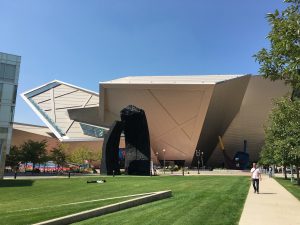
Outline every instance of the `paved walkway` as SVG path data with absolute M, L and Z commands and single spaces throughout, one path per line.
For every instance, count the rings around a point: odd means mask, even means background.
M 255 194 L 254 195 L 252 185 L 249 189 L 248 195 L 245 204 L 244 209 L 242 213 L 239 225 L 300 225 L 300 201 L 297 199 L 285 189 L 276 181 L 272 178 L 268 178 L 267 176 L 263 176 L 260 185 L 260 194 Z

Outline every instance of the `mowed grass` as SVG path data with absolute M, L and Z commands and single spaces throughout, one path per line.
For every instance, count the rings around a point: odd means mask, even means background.
M 292 194 L 299 200 L 300 200 L 300 186 L 295 183 L 296 182 L 292 183 L 291 183 L 290 179 L 286 180 L 283 178 L 276 178 L 277 181 Z
M 111 200 L 73 205 L 60 207 L 56 205 L 84 201 L 121 196 L 172 189 L 173 197 L 100 217 L 94 218 L 77 223 L 80 224 L 172 224 L 204 224 L 208 225 L 213 224 L 232 225 L 238 223 L 243 207 L 249 187 L 249 179 L 245 177 L 231 176 L 197 176 L 147 177 L 130 177 L 122 176 L 120 177 L 106 177 L 107 182 L 103 184 L 87 184 L 86 181 L 92 178 L 51 179 L 31 180 L 8 180 L 0 181 L 0 224 L 10 225 L 11 224 L 29 224 L 85 210 L 94 208 L 128 199 L 129 198 Z M 25 211 L 18 211 L 18 210 L 30 209 Z

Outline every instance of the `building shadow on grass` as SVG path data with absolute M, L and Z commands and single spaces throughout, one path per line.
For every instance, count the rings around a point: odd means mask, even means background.
M 33 180 L 0 180 L 0 187 L 17 187 L 32 186 L 34 182 Z

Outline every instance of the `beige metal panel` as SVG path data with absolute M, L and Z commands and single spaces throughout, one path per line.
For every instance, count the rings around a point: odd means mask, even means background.
M 178 95 L 178 90 L 152 90 L 151 92 L 153 96 L 164 108 L 168 109 L 168 112 L 170 116 L 175 122 L 177 124 L 181 124 L 186 122 L 197 116 L 198 111 L 202 101 L 203 92 L 199 91 L 190 91 L 186 90 L 185 92 L 181 91 L 182 94 Z M 189 109 L 187 110 L 179 110 L 179 106 L 180 108 Z
M 40 103 L 38 103 L 39 107 L 45 111 L 46 111 L 52 110 L 52 102 L 48 101 Z
M 73 120 L 71 120 L 67 117 L 62 117 L 58 111 L 56 111 L 58 117 L 57 118 L 56 123 L 60 128 L 62 130 L 65 132 L 67 132 L 68 129 L 72 121 Z M 65 113 L 64 111 L 63 113 Z
M 244 76 L 239 78 L 232 80 L 220 83 L 215 85 L 213 95 L 206 115 L 204 124 L 202 128 L 199 140 L 197 145 L 197 149 L 200 149 L 204 154 L 204 160 L 208 159 L 212 153 L 216 146 L 218 142 L 218 136 L 223 134 L 239 110 L 249 81 L 250 76 Z
M 42 101 L 47 101 L 48 99 L 48 102 L 51 98 L 51 90 L 49 90 L 47 91 L 33 97 L 32 96 L 32 100 L 33 100 L 37 103 L 44 102 Z
M 111 112 L 112 114 L 116 115 L 120 115 L 120 110 L 121 110 L 130 104 L 132 104 L 142 109 L 146 112 L 150 134 L 153 130 L 157 131 L 152 136 L 160 136 L 172 129 L 176 128 L 176 123 L 170 115 L 169 111 L 165 109 L 163 105 L 153 96 L 152 92 L 148 90 L 126 89 L 106 89 L 106 98 L 107 110 Z
M 212 85 L 148 85 L 106 85 L 101 87 L 101 94 L 106 93 L 103 97 L 105 109 L 103 110 L 106 123 L 111 123 L 116 119 L 120 119 L 120 110 L 130 104 L 137 106 L 145 111 L 149 128 L 151 148 L 154 153 L 158 152 L 159 158 L 163 159 L 163 149 L 166 149 L 165 156 L 167 160 L 186 160 L 187 164 L 191 163 L 194 153 L 195 148 L 208 106 L 213 87 Z
M 56 98 L 62 95 L 68 94 L 75 91 L 78 91 L 78 89 L 76 89 L 73 87 L 68 86 L 64 84 L 62 84 L 56 87 L 55 88 L 54 97 Z
M 266 123 L 269 113 L 272 107 L 272 99 L 283 96 L 289 91 L 288 87 L 284 85 L 284 82 L 280 81 L 272 82 L 268 80 L 264 79 L 260 76 L 252 76 L 249 82 L 240 110 L 226 131 L 223 137 L 223 141 L 227 152 L 232 158 L 237 151 L 243 151 L 243 140 L 247 140 L 248 144 L 248 151 L 251 161 L 257 161 L 258 159 L 259 153 L 264 142 L 264 130 L 263 128 Z M 208 164 L 215 165 L 221 165 L 223 161 L 223 156 L 218 146 L 214 149 L 214 153 L 209 160 Z
M 89 136 L 84 134 L 79 123 L 75 121 L 70 128 L 67 133 L 67 136 L 70 138 L 92 138 Z
M 87 107 L 90 107 L 94 105 L 99 105 L 99 96 L 91 96 L 93 97 L 89 99 L 89 100 L 86 104 Z
M 82 104 L 86 102 L 90 96 L 89 94 L 82 92 L 77 92 L 67 95 L 62 96 L 58 98 L 55 98 L 55 101 L 59 103 L 59 102 L 64 103 L 62 102 L 70 101 L 67 103 L 73 103 L 73 105 L 78 105 L 76 104 L 80 103 Z
M 83 108 L 71 109 L 67 110 L 68 114 L 70 119 L 73 120 L 80 122 L 96 125 L 100 126 L 101 125 L 100 121 L 99 110 L 99 106 L 95 107 L 89 107 Z
M 76 97 L 75 95 L 73 100 L 72 101 L 72 97 L 65 98 L 59 99 L 55 99 L 55 103 L 56 109 L 71 107 L 82 107 L 86 100 L 87 96 L 84 97 L 86 98 L 76 99 Z

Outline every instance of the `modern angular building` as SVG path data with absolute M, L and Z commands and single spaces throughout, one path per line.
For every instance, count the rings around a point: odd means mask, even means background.
M 264 140 L 264 132 L 263 128 L 268 118 L 268 114 L 272 107 L 272 99 L 286 94 L 289 90 L 282 81 L 273 82 L 264 79 L 260 76 L 242 75 L 203 75 L 201 76 L 147 76 L 127 77 L 105 82 L 100 82 L 100 94 L 96 93 L 58 81 L 54 81 L 27 92 L 22 95 L 25 100 L 30 106 L 61 141 L 91 140 L 96 139 L 102 141 L 105 134 L 115 120 L 120 120 L 120 111 L 128 105 L 133 105 L 145 111 L 149 129 L 151 149 L 151 157 L 154 162 L 165 160 L 179 162 L 184 162 L 186 166 L 195 166 L 195 151 L 199 149 L 203 154 L 204 164 L 210 166 L 221 166 L 224 160 L 223 155 L 218 145 L 218 136 L 222 137 L 227 155 L 232 159 L 237 151 L 242 151 L 244 140 L 248 143 L 247 151 L 251 161 L 256 161 Z
M 20 56 L 13 55 L 0 52 L 0 179 L 2 179 L 5 165 L 6 154 L 8 154 L 10 149 L 12 132 L 12 122 L 13 122 L 17 91 L 19 74 L 21 58 Z

